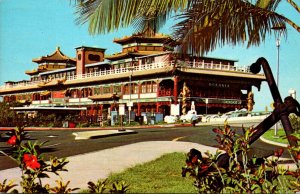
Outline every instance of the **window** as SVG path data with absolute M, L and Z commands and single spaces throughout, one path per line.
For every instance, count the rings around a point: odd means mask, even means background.
M 154 47 L 152 46 L 147 46 L 146 49 L 146 51 L 153 51 L 154 49 Z
M 149 64 L 154 62 L 154 58 L 152 57 L 148 57 L 150 58 L 146 58 L 146 63 L 148 63 Z
M 124 94 L 129 94 L 129 85 L 125 85 L 124 88 Z
M 145 51 L 145 46 L 139 46 L 139 50 L 144 51 Z
M 81 54 L 78 54 L 78 59 L 80 62 L 81 58 Z
M 152 91 L 152 86 L 151 82 L 148 82 L 147 85 L 147 93 L 151 93 Z
M 146 59 L 144 58 L 142 58 L 141 63 L 143 66 L 146 62 Z
M 114 88 L 114 91 L 112 92 L 117 93 L 121 92 L 121 86 L 114 86 L 113 90 Z
M 105 94 L 110 93 L 110 87 L 103 87 L 103 93 Z
M 143 84 L 142 87 L 142 92 L 140 93 L 147 93 L 147 91 L 146 84 Z
M 154 47 L 155 51 L 163 51 L 163 48 L 161 47 Z
M 152 92 L 155 93 L 157 92 L 157 83 L 153 82 L 152 88 Z
M 98 88 L 94 88 L 94 94 L 96 95 L 100 94 L 100 88 L 96 87 Z
M 100 61 L 100 56 L 99 55 L 89 54 L 88 57 L 89 60 L 92 61 Z
M 125 64 L 126 68 L 130 67 L 131 65 L 131 63 L 130 62 L 126 62 Z
M 139 87 L 138 84 L 134 84 L 132 85 L 133 89 L 133 93 L 135 94 L 138 94 Z

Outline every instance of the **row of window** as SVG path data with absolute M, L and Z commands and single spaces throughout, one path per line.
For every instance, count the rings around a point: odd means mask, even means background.
M 88 54 L 88 60 L 91 61 L 95 61 L 99 62 L 101 60 L 101 56 L 96 54 Z M 82 57 L 81 54 L 78 54 L 77 59 L 80 61 Z
M 42 78 L 41 76 L 42 80 L 52 79 L 56 78 L 57 79 L 66 77 L 70 76 L 74 76 L 76 74 L 75 71 L 69 71 L 65 72 L 61 72 L 53 74 L 43 75 L 42 74 Z
M 123 52 L 134 52 L 138 50 L 141 51 L 163 51 L 163 47 L 159 46 L 133 46 L 135 47 L 131 47 L 123 48 Z
M 87 88 L 83 89 L 80 91 L 81 95 L 81 97 L 87 97 L 93 95 L 105 94 L 114 93 L 121 93 L 122 91 L 122 87 L 121 85 L 117 85 L 115 86 L 111 86 L 95 87 L 92 93 L 92 89 L 91 88 Z M 145 82 L 141 85 L 141 89 L 140 93 L 156 93 L 157 91 L 157 83 L 153 81 L 148 81 L 150 82 Z M 134 83 L 130 84 L 132 85 L 128 84 L 124 85 L 124 94 L 138 94 L 139 92 L 139 85 Z M 78 90 L 72 90 L 71 94 L 74 98 L 74 95 L 78 96 Z M 131 92 L 130 90 L 131 87 Z
M 42 80 L 46 80 L 52 78 L 52 79 L 56 78 L 57 79 L 76 75 L 75 70 L 74 71 L 60 72 L 46 75 L 42 75 Z M 90 73 L 99 72 L 108 69 L 104 69 L 99 67 L 87 67 L 85 70 L 86 73 Z M 131 62 L 125 62 L 127 63 L 117 64 L 111 67 L 115 68 L 113 69 L 126 68 L 131 66 Z M 32 77 L 32 81 L 36 81 L 39 79 L 36 77 Z

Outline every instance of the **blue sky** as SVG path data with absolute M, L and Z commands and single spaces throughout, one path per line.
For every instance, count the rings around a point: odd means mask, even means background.
M 62 52 L 71 57 L 75 57 L 75 48 L 84 45 L 105 48 L 108 55 L 122 50 L 119 45 L 112 43 L 114 38 L 129 35 L 135 31 L 131 28 L 121 29 L 113 33 L 93 36 L 89 35 L 87 25 L 80 26 L 75 24 L 75 9 L 73 4 L 68 0 L 0 0 L 0 85 L 9 80 L 16 81 L 30 78 L 24 72 L 27 70 L 32 70 L 38 66 L 30 60 L 38 57 L 52 53 L 58 45 L 61 47 Z M 298 94 L 297 99 L 299 99 L 300 91 L 300 33 L 288 26 L 288 37 L 281 40 L 280 55 L 280 77 L 279 86 L 282 97 L 286 97 L 290 88 L 296 89 Z M 265 42 L 258 47 L 252 47 L 247 49 L 245 45 L 234 46 L 228 45 L 217 49 L 206 56 L 233 59 L 238 60 L 237 65 L 241 66 L 253 64 L 259 57 L 265 57 L 269 62 L 273 71 L 274 76 L 276 75 L 277 57 L 277 50 L 274 36 L 268 36 Z M 263 110 L 272 103 L 272 98 L 268 88 L 267 83 L 263 83 L 259 92 L 254 88 L 256 106 L 254 110 Z M 298 13 L 288 4 L 283 0 L 277 11 L 300 25 L 300 18 Z M 172 20 L 160 31 L 163 33 L 171 33 Z

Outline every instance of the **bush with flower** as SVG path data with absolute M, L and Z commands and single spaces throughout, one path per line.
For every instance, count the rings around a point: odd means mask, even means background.
M 68 187 L 70 180 L 65 183 L 61 179 L 54 181 L 58 184 L 52 188 L 49 184 L 43 184 L 42 179 L 49 178 L 49 174 L 52 173 L 59 176 L 59 172 L 68 170 L 65 167 L 68 162 L 66 158 L 62 158 L 52 157 L 49 162 L 45 162 L 43 153 L 41 153 L 41 147 L 47 142 L 41 143 L 28 141 L 24 142 L 26 138 L 26 132 L 24 131 L 24 127 L 19 126 L 10 132 L 10 137 L 6 143 L 11 146 L 12 152 L 11 156 L 1 151 L 0 152 L 13 160 L 17 163 L 20 168 L 22 172 L 22 179 L 20 185 L 22 189 L 21 193 L 70 193 L 75 191 L 80 188 L 70 188 Z M 10 181 L 8 183 L 6 179 L 2 182 L 0 182 L 0 193 L 7 193 L 9 192 L 18 193 L 18 190 L 14 189 L 17 185 Z M 111 193 L 125 193 L 128 189 L 128 185 L 123 184 L 119 187 L 112 187 L 117 183 L 112 183 Z M 91 181 L 87 184 L 90 186 L 88 192 L 94 192 L 97 185 Z M 101 187 L 109 188 L 108 184 L 106 183 Z M 91 186 L 96 185 L 93 187 Z
M 283 193 L 300 191 L 300 171 L 299 167 L 300 155 L 299 148 L 289 148 L 290 152 L 296 152 L 299 154 L 294 159 L 297 169 L 292 171 L 278 165 L 279 159 L 283 153 L 283 149 L 281 148 L 275 151 L 273 157 L 265 158 L 258 158 L 251 154 L 251 149 L 249 143 L 250 138 L 254 132 L 253 127 L 247 130 L 243 129 L 244 133 L 243 135 L 238 135 L 235 130 L 231 128 L 228 124 L 225 124 L 224 128 L 216 128 L 212 130 L 216 133 L 216 140 L 219 145 L 219 150 L 214 154 L 206 152 L 207 157 L 203 157 L 200 151 L 193 149 L 187 154 L 186 165 L 182 170 L 182 176 L 185 177 L 187 173 L 194 178 L 194 184 L 200 193 L 204 192 L 207 193 L 273 193 L 278 192 Z M 286 176 L 291 176 L 292 178 L 288 180 Z

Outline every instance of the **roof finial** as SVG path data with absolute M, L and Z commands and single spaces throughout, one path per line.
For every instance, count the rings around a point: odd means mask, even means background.
M 61 49 L 60 48 L 58 45 L 56 48 L 57 51 Z

